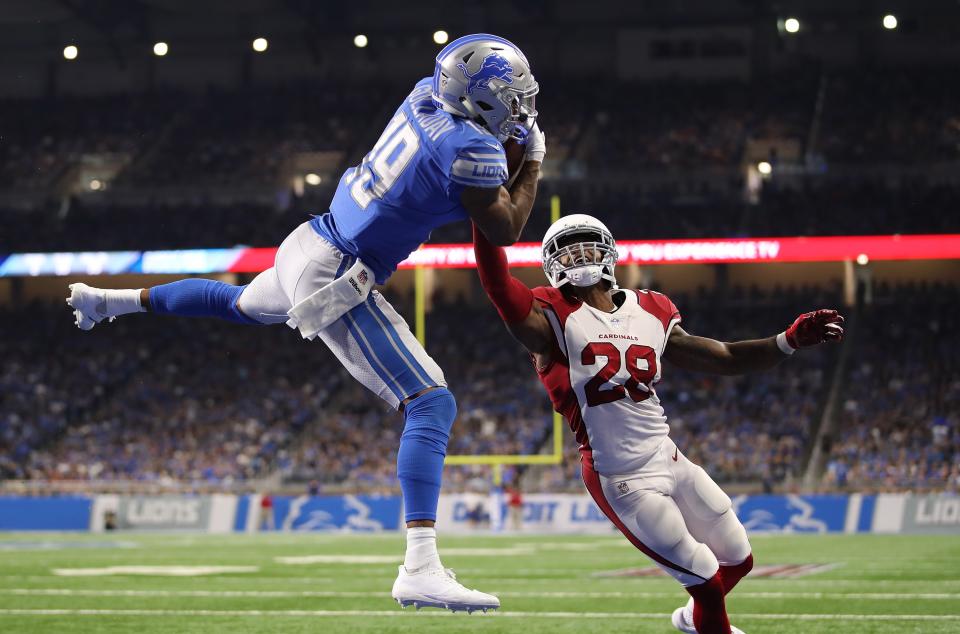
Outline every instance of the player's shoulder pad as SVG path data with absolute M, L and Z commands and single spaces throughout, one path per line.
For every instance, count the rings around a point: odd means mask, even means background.
M 504 148 L 497 138 L 473 122 L 462 119 L 458 123 L 458 130 L 446 139 L 452 159 L 450 170 L 450 177 L 452 181 L 465 186 L 493 188 L 498 187 L 508 181 L 508 168 Z
M 532 289 L 535 298 L 545 303 L 550 304 L 557 303 L 559 304 L 568 303 L 572 302 L 564 295 L 560 289 L 550 286 L 539 286 Z
M 663 325 L 665 332 L 669 330 L 671 322 L 677 322 L 681 321 L 681 316 L 679 311 L 672 301 L 665 295 L 656 291 L 643 289 L 635 291 L 640 307 L 645 311 L 656 317 Z
M 559 289 L 551 286 L 539 286 L 532 290 L 535 299 L 540 302 L 541 307 L 550 309 L 556 314 L 560 321 L 561 325 L 565 324 L 567 317 L 581 306 L 581 302 L 570 298 Z

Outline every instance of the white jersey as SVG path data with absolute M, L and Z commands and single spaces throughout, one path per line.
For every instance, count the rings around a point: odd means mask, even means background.
M 654 387 L 661 377 L 661 357 L 671 330 L 681 319 L 678 310 L 665 295 L 651 291 L 617 290 L 619 307 L 608 313 L 567 297 L 558 288 L 540 287 L 533 290 L 555 332 L 557 348 L 550 366 L 537 370 L 546 387 L 556 410 L 566 417 L 580 444 L 584 458 L 592 460 L 593 469 L 599 474 L 613 476 L 633 473 L 645 464 L 655 453 L 669 432 L 665 414 Z

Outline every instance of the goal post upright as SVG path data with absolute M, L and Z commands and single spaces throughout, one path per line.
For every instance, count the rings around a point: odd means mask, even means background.
M 552 414 L 552 451 L 548 454 L 473 454 L 447 455 L 445 459 L 445 465 L 485 465 L 493 467 L 494 486 L 501 486 L 503 466 L 532 465 L 554 465 L 561 464 L 563 460 L 563 419 L 555 410 Z M 417 337 L 423 342 L 420 331 L 420 327 L 424 320 L 421 303 L 422 290 L 422 268 L 418 266 L 416 270 L 417 324 Z M 560 217 L 560 196 L 552 195 L 550 199 L 551 223 L 556 222 Z

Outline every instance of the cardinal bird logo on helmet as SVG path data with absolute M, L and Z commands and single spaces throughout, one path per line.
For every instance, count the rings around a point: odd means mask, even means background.
M 472 94 L 475 88 L 489 89 L 489 82 L 494 79 L 498 79 L 508 84 L 513 84 L 512 74 L 514 70 L 509 61 L 498 53 L 490 53 L 484 59 L 479 69 L 471 75 L 463 63 L 456 64 L 468 81 L 467 94 Z

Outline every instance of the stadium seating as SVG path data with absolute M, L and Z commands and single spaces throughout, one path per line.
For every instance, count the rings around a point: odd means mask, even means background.
M 844 383 L 846 387 L 839 428 L 833 443 L 824 484 L 829 488 L 880 491 L 957 490 L 960 485 L 960 369 L 956 354 L 960 341 L 957 310 L 960 303 L 960 287 L 936 284 L 932 285 L 911 285 L 898 289 L 882 286 L 875 290 L 877 305 L 859 320 L 852 359 Z
M 228 486 L 278 471 L 289 480 L 380 491 L 395 490 L 395 454 L 402 419 L 352 380 L 322 345 L 303 343 L 285 328 L 253 328 L 215 322 L 133 315 L 78 336 L 65 312 L 30 306 L 0 315 L 0 322 L 15 342 L 0 364 L 3 418 L 0 422 L 0 474 L 3 478 L 117 480 Z M 841 428 L 833 447 L 825 486 L 836 487 L 935 488 L 957 486 L 959 368 L 951 353 L 957 346 L 956 316 L 960 298 L 957 287 L 917 288 L 879 288 L 876 304 L 863 310 L 845 388 Z M 722 483 L 751 483 L 770 489 L 799 479 L 819 422 L 836 348 L 801 354 L 768 373 L 720 379 L 667 368 L 658 390 L 678 446 Z M 440 297 L 429 319 L 429 350 L 444 369 L 461 411 L 450 445 L 450 454 L 537 453 L 550 437 L 549 405 L 524 353 L 510 338 L 489 306 L 449 302 Z M 766 335 L 784 327 L 801 308 L 838 303 L 836 289 L 806 288 L 764 293 L 748 289 L 674 297 L 688 331 L 729 340 Z M 575 447 L 568 438 L 566 463 L 538 474 L 537 486 L 557 490 L 579 487 Z M 448 467 L 447 479 L 453 488 L 468 486 L 477 469 Z M 872 343 L 884 336 L 904 354 L 894 359 Z M 89 374 L 98 377 L 99 390 L 88 394 Z M 189 337 L 191 346 L 175 345 Z
M 602 87 L 588 100 L 566 83 L 545 78 L 540 110 L 550 141 L 550 173 L 524 239 L 539 240 L 549 217 L 549 194 L 560 193 L 565 209 L 596 211 L 621 238 L 662 238 L 960 231 L 957 186 L 917 172 L 891 177 L 888 167 L 960 160 L 960 117 L 942 71 L 918 73 L 866 73 L 795 77 L 792 82 L 712 83 L 620 83 Z M 0 117 L 13 124 L 0 149 L 0 192 L 34 192 L 33 212 L 3 208 L 5 230 L 0 237 L 0 251 L 173 248 L 276 244 L 302 217 L 323 209 L 332 194 L 332 181 L 309 189 L 305 198 L 290 197 L 289 160 L 301 153 L 338 151 L 341 170 L 366 152 L 380 130 L 369 122 L 386 119 L 409 85 L 360 86 L 321 80 L 312 85 L 288 84 L 199 93 L 162 92 L 149 95 L 0 102 Z M 64 182 L 88 156 L 122 156 L 121 167 L 103 196 L 75 198 L 66 206 Z M 797 142 L 800 153 L 790 159 L 763 155 L 774 164 L 775 177 L 765 184 L 757 201 L 745 202 L 742 165 L 758 159 L 750 144 L 773 140 Z M 254 185 L 273 193 L 273 202 L 220 203 L 207 193 Z M 779 161 L 812 169 L 807 178 L 777 178 Z M 877 168 L 851 179 L 832 172 L 835 164 Z M 460 241 L 469 237 L 463 226 L 437 231 L 436 241 Z M 821 115 L 814 126 L 813 106 L 822 84 L 825 90 Z M 631 176 L 653 172 L 670 175 L 662 181 L 641 182 Z

